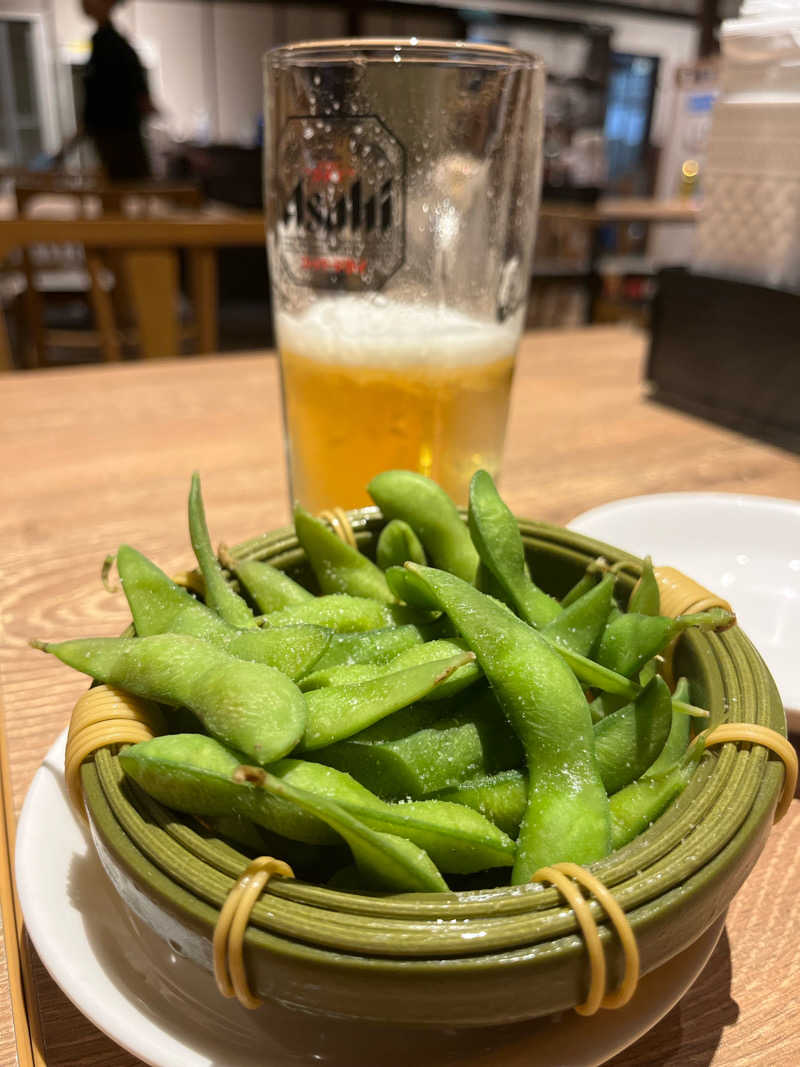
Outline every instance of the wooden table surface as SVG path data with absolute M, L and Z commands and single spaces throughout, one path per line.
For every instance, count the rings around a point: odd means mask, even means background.
M 10 767 L 10 801 L 18 813 L 31 778 L 86 684 L 81 677 L 25 645 L 32 635 L 54 637 L 118 633 L 127 620 L 122 596 L 105 593 L 98 578 L 102 559 L 123 540 L 137 545 L 168 570 L 185 568 L 191 557 L 183 516 L 191 471 L 200 469 L 213 538 L 231 543 L 287 521 L 289 511 L 283 457 L 276 358 L 269 353 L 239 356 L 78 368 L 0 375 L 0 675 Z M 586 509 L 619 497 L 673 490 L 719 490 L 799 498 L 800 460 L 791 454 L 650 402 L 641 380 L 645 337 L 624 328 L 598 328 L 527 335 L 520 354 L 501 489 L 517 514 L 563 523 Z M 800 1031 L 793 1008 L 800 985 L 800 941 L 796 895 L 800 870 L 800 802 L 795 801 L 730 909 L 725 933 L 698 983 L 656 1028 L 612 1062 L 618 1067 L 648 1064 L 793 1067 L 800 1062 Z M 34 959 L 35 992 L 48 1067 L 129 1067 L 138 1062 L 89 1025 Z M 0 961 L 0 1064 L 16 1064 L 14 1029 L 5 961 Z

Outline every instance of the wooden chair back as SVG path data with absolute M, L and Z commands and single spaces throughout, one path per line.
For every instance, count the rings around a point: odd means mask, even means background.
M 49 347 L 57 345 L 99 347 L 105 361 L 121 359 L 124 327 L 137 318 L 135 305 L 143 299 L 177 299 L 177 278 L 172 269 L 136 255 L 124 262 L 117 254 L 96 248 L 87 251 L 81 244 L 63 244 L 52 246 L 42 244 L 23 247 L 21 257 L 26 286 L 22 299 L 28 341 L 27 363 L 36 366 L 46 362 Z M 111 215 L 140 219 L 164 216 L 174 211 L 196 211 L 203 202 L 203 192 L 195 185 L 155 182 L 131 184 L 111 184 L 93 177 L 45 175 L 15 183 L 18 218 L 91 219 Z M 41 285 L 42 277 L 69 278 L 70 285 L 83 290 L 93 315 L 94 330 L 47 330 L 44 317 L 47 285 Z M 180 344 L 168 328 L 163 341 L 176 354 Z M 136 339 L 145 350 L 152 351 L 156 339 L 143 336 Z
M 130 298 L 140 354 L 145 358 L 175 356 L 181 353 L 183 336 L 179 319 L 179 255 L 185 253 L 189 271 L 189 291 L 196 317 L 193 350 L 198 353 L 209 353 L 217 350 L 216 249 L 221 246 L 260 245 L 264 242 L 264 219 L 258 214 L 220 216 L 198 213 L 134 219 L 116 216 L 62 220 L 44 219 L 19 219 L 4 224 L 0 229 L 0 260 L 8 250 L 41 242 L 54 244 L 75 243 L 85 249 L 87 266 L 101 251 L 114 257 Z M 108 318 L 109 330 L 118 333 L 113 304 L 108 293 L 99 288 L 98 304 L 100 315 Z

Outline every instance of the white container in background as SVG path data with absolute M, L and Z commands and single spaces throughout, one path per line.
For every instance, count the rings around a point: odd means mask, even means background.
M 800 289 L 800 0 L 771 2 L 752 0 L 743 7 L 743 17 L 723 23 L 721 33 L 722 55 L 720 94 L 715 104 L 704 183 L 704 204 L 696 234 L 694 266 L 697 271 L 787 289 Z

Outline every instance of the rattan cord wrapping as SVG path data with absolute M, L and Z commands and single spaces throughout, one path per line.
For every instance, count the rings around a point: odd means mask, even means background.
M 75 810 L 82 818 L 86 819 L 80 776 L 80 768 L 85 759 L 98 749 L 114 744 L 132 744 L 148 740 L 161 730 L 160 714 L 155 705 L 111 686 L 99 685 L 86 691 L 75 704 L 70 720 L 65 753 L 65 778 L 68 794 Z
M 594 1015 L 600 1008 L 615 1009 L 626 1005 L 635 993 L 639 981 L 640 963 L 637 943 L 625 913 L 606 886 L 586 869 L 574 863 L 564 862 L 541 868 L 532 875 L 531 882 L 550 882 L 557 888 L 572 909 L 583 934 L 589 959 L 590 969 L 589 990 L 585 1001 L 575 1007 L 576 1013 L 585 1016 Z M 615 992 L 606 995 L 607 971 L 605 956 L 597 925 L 580 887 L 586 888 L 602 906 L 616 930 L 624 952 L 625 966 L 622 982 Z
M 685 614 L 701 612 L 717 606 L 735 614 L 729 602 L 706 588 L 673 567 L 665 566 L 658 566 L 653 568 L 659 589 L 661 614 L 672 618 Z M 663 658 L 662 673 L 670 688 L 674 688 L 673 658 L 679 637 L 674 639 L 664 651 Z
M 352 526 L 347 515 L 343 509 L 338 506 L 329 510 L 324 510 L 319 513 L 318 518 L 327 523 L 342 541 L 356 549 L 358 546 Z
M 713 607 L 720 607 L 733 613 L 733 609 L 728 601 L 714 593 L 676 569 L 668 566 L 660 566 L 653 568 L 659 587 L 662 614 L 674 617 L 680 615 L 705 611 Z
M 787 738 L 771 728 L 753 723 L 738 722 L 734 723 L 724 723 L 712 729 L 705 737 L 704 742 L 706 746 L 730 742 L 748 742 L 761 745 L 769 749 L 783 760 L 785 771 L 782 793 L 777 803 L 773 822 L 777 823 L 785 816 L 793 799 L 798 777 L 798 757 L 794 748 Z
M 252 908 L 274 874 L 294 879 L 294 873 L 288 863 L 263 855 L 250 863 L 231 889 L 219 914 L 213 934 L 213 955 L 214 975 L 219 992 L 227 998 L 236 997 L 242 1006 L 251 1010 L 261 1006 L 262 1000 L 254 995 L 250 988 L 243 957 L 243 943 Z

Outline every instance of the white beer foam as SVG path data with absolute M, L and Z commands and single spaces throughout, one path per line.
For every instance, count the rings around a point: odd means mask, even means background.
M 349 294 L 319 299 L 300 315 L 277 314 L 277 331 L 280 350 L 320 361 L 346 364 L 391 366 L 417 364 L 456 365 L 490 363 L 511 357 L 516 350 L 521 328 L 521 313 L 501 323 L 489 323 L 452 310 L 397 302 L 381 296 L 370 299 Z

